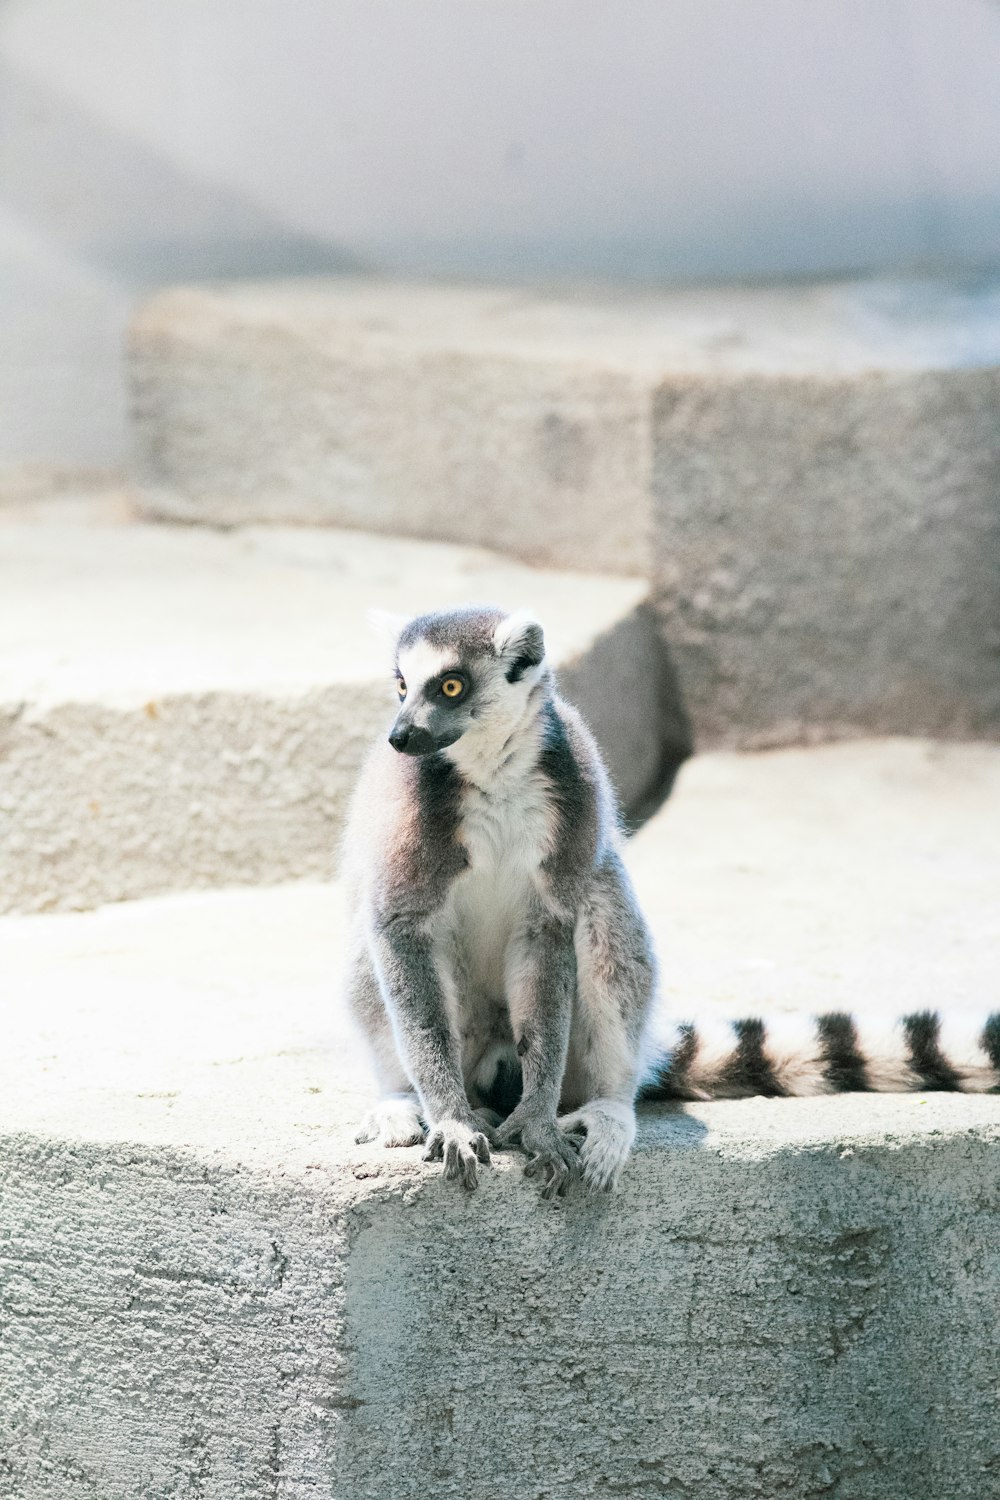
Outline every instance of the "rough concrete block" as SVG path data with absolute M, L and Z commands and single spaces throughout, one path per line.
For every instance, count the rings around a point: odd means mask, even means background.
M 175 289 L 159 294 L 138 309 L 130 334 L 130 368 L 139 483 L 144 508 L 153 515 L 230 524 L 250 521 L 327 523 L 494 546 L 532 562 L 631 573 L 645 572 L 649 556 L 649 375 L 629 357 L 628 342 L 642 324 L 626 311 L 624 332 L 614 308 L 565 305 L 516 289 L 419 286 L 346 278 Z M 604 336 L 624 342 L 619 358 Z
M 188 1493 L 206 1500 L 580 1500 L 661 1495 L 727 1500 L 786 1495 L 872 1500 L 994 1500 L 1000 1474 L 995 1309 L 1000 1293 L 1000 1097 L 928 1095 L 745 1101 L 646 1113 L 619 1195 L 544 1204 L 512 1155 L 499 1157 L 474 1196 L 462 1196 L 413 1150 L 389 1152 L 351 1142 L 372 1083 L 331 999 L 342 921 L 335 887 L 305 885 L 157 898 L 87 913 L 0 920 L 8 1010 L 0 1059 L 0 1494 L 13 1500 L 164 1500 Z M 682 770 L 677 794 L 635 840 L 630 856 L 670 977 L 670 998 L 688 1012 L 747 1003 L 941 1004 L 950 953 L 960 969 L 960 1005 L 995 978 L 997 845 L 987 829 L 1000 782 L 1000 750 L 897 743 L 696 759 Z
M 759 744 L 855 732 L 996 735 L 1000 727 L 1000 293 L 991 282 L 874 282 L 781 288 L 560 293 L 345 280 L 178 289 L 155 296 L 137 314 L 130 343 L 141 501 L 152 514 L 214 522 L 321 521 L 494 545 L 531 561 L 655 575 L 660 619 L 701 742 Z
M 363 753 L 393 712 L 387 647 L 365 624 L 369 605 L 405 612 L 478 598 L 539 609 L 548 624 L 551 650 L 569 696 L 580 704 L 602 743 L 625 806 L 636 812 L 654 799 L 678 756 L 659 697 L 666 693 L 662 653 L 642 582 L 534 570 L 477 550 L 327 530 L 253 529 L 222 534 L 200 529 L 70 522 L 64 507 L 52 524 L 0 523 L 0 910 L 76 907 L 189 886 L 265 882 L 331 874 L 342 815 Z
M 929 309 L 913 295 L 876 304 L 875 311 L 901 325 L 896 348 L 870 341 L 789 351 L 768 370 L 731 370 L 726 379 L 666 377 L 654 398 L 654 575 L 658 610 L 697 743 L 749 746 L 871 732 L 967 737 L 1000 736 L 1000 345 L 996 299 L 982 298 L 980 339 L 938 344 L 918 324 Z M 943 297 L 930 308 L 947 324 L 948 303 Z M 870 308 L 863 302 L 852 309 L 858 319 Z

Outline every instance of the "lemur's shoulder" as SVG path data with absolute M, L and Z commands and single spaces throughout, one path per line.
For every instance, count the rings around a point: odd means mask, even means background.
M 455 768 L 440 755 L 416 760 L 401 757 L 382 739 L 371 747 L 363 766 L 351 803 L 343 843 L 343 872 L 350 886 L 379 906 L 400 912 L 430 909 L 439 901 L 446 886 L 464 867 L 466 856 L 457 837 L 460 815 L 461 780 Z
M 589 783 L 600 789 L 599 784 L 606 784 L 607 776 L 600 750 L 592 733 L 576 708 L 559 695 L 558 689 L 554 688 L 549 697 L 546 730 L 551 745 L 563 745 Z
M 554 888 L 571 899 L 588 880 L 592 869 L 610 849 L 618 847 L 620 835 L 617 803 L 598 746 L 577 710 L 554 693 L 547 706 L 539 764 L 549 786 L 556 826 L 552 852 L 545 864 Z

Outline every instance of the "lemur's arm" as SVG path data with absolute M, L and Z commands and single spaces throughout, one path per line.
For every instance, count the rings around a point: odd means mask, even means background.
M 375 959 L 380 982 L 406 1068 L 419 1094 L 428 1122 L 471 1115 L 454 1038 L 449 1024 L 441 982 L 432 954 L 430 941 L 415 923 L 399 918 L 386 921 L 375 932 Z
M 460 1055 L 448 1016 L 441 979 L 434 960 L 431 942 L 418 923 L 401 916 L 378 923 L 374 935 L 373 950 L 377 974 L 405 1066 L 419 1096 L 430 1131 L 425 1159 L 445 1159 L 445 1176 L 461 1179 L 469 1188 L 476 1185 L 476 1163 L 490 1161 L 488 1142 L 472 1112 L 463 1081 Z
M 522 1068 L 524 1113 L 554 1118 L 557 1112 L 568 1049 L 576 975 L 573 924 L 547 915 L 529 925 L 522 940 L 510 998 L 516 1045 Z
M 530 922 L 516 943 L 514 960 L 509 971 L 511 1017 L 523 1078 L 522 1099 L 497 1133 L 500 1145 L 518 1141 L 533 1158 L 526 1169 L 529 1175 L 540 1174 L 545 1178 L 544 1196 L 550 1197 L 563 1192 L 577 1170 L 577 1155 L 555 1123 L 567 1056 L 576 979 L 576 963 L 572 923 L 547 913 Z
M 546 1176 L 545 1196 L 563 1192 L 578 1169 L 578 1157 L 555 1121 L 567 1056 L 574 997 L 577 988 L 575 930 L 581 901 L 591 873 L 600 836 L 599 787 L 586 768 L 587 746 L 574 741 L 575 730 L 553 708 L 549 715 L 539 766 L 547 780 L 554 815 L 554 843 L 539 872 L 536 905 L 518 945 L 517 958 L 508 975 L 512 1023 L 524 1081 L 522 1100 L 497 1134 L 501 1145 L 516 1139 L 536 1158 L 535 1168 Z

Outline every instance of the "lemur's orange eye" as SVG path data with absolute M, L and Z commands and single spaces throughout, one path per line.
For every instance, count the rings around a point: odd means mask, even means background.
M 444 679 L 441 684 L 441 692 L 448 698 L 454 700 L 461 696 L 464 691 L 464 683 L 460 678 L 452 676 Z
M 402 678 L 397 678 L 397 691 L 400 699 L 404 699 L 406 696 L 407 690 L 405 682 Z

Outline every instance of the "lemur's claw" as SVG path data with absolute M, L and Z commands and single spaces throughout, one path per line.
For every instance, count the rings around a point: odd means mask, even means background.
M 565 1195 L 571 1183 L 578 1174 L 565 1160 L 546 1154 L 537 1154 L 529 1160 L 524 1169 L 525 1176 L 532 1178 L 541 1176 L 545 1178 L 541 1196 L 547 1200 Z
M 552 1121 L 517 1118 L 515 1113 L 497 1133 L 499 1143 L 508 1144 L 518 1141 L 529 1158 L 525 1168 L 525 1176 L 542 1179 L 542 1196 L 547 1199 L 565 1195 L 570 1185 L 579 1175 L 579 1164 L 577 1152 L 573 1145 Z
M 422 1159 L 427 1162 L 444 1161 L 444 1179 L 460 1182 L 470 1192 L 478 1186 L 477 1162 L 486 1165 L 490 1163 L 490 1145 L 484 1133 L 457 1121 L 444 1121 L 432 1130 Z

